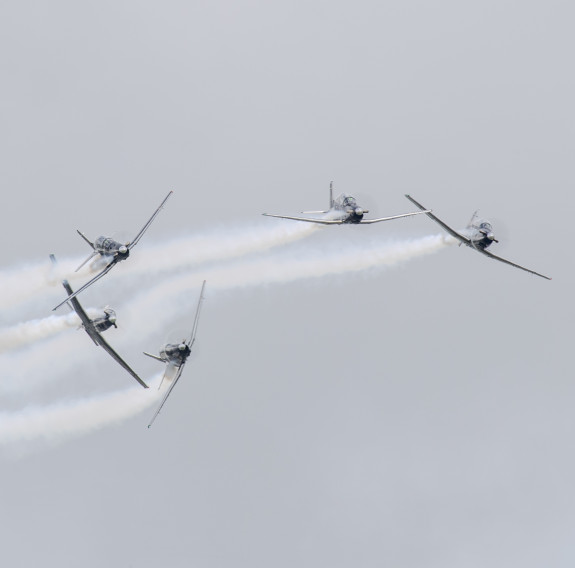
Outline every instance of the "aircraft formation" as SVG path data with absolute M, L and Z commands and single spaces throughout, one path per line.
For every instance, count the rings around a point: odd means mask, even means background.
M 330 204 L 327 210 L 302 212 L 315 217 L 304 217 L 270 214 L 264 213 L 265 216 L 324 225 L 363 224 L 371 224 L 424 214 L 438 224 L 453 238 L 486 256 L 547 280 L 552 278 L 500 257 L 486 250 L 491 244 L 499 242 L 495 237 L 491 223 L 478 217 L 476 212 L 466 227 L 459 231 L 450 227 L 410 195 L 406 195 L 407 199 L 417 207 L 419 211 L 372 219 L 365 219 L 364 215 L 370 211 L 358 205 L 356 199 L 352 195 L 342 194 L 333 199 L 333 181 L 330 185 Z M 121 243 L 108 236 L 100 236 L 92 243 L 79 229 L 77 233 L 92 247 L 92 252 L 76 271 L 92 260 L 92 269 L 101 269 L 97 274 L 74 292 L 66 279 L 61 282 L 68 296 L 52 309 L 55 310 L 66 305 L 77 314 L 81 322 L 81 326 L 97 346 L 101 346 L 110 356 L 144 388 L 149 387 L 107 342 L 101 334 L 112 327 L 116 327 L 116 312 L 109 307 L 104 308 L 102 315 L 93 319 L 89 317 L 79 301 L 77 296 L 110 272 L 115 265 L 129 257 L 132 250 L 140 240 L 173 193 L 171 190 L 163 200 L 150 218 L 132 240 L 126 243 Z M 206 285 L 205 279 L 201 288 L 190 336 L 179 343 L 168 343 L 162 346 L 158 356 L 144 351 L 144 354 L 166 365 L 159 389 L 165 385 L 165 393 L 157 409 L 149 423 L 148 428 L 153 424 L 181 376 L 194 344 Z M 52 262 L 56 263 L 55 255 L 50 255 Z

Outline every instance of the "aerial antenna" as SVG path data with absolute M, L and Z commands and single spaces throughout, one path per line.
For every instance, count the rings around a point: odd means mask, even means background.
M 330 184 L 330 209 L 333 208 L 334 201 L 333 198 L 333 181 L 331 181 Z

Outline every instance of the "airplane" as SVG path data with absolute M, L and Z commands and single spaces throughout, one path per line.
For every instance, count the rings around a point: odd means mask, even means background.
M 112 348 L 100 334 L 112 326 L 117 328 L 115 311 L 108 307 L 104 309 L 104 316 L 93 319 L 90 319 L 80 304 L 77 298 L 73 297 L 73 292 L 71 287 L 67 280 L 63 280 L 62 283 L 70 299 L 71 306 L 82 322 L 82 326 L 88 335 L 89 335 L 96 345 L 102 346 L 110 355 L 118 363 L 145 388 L 149 387 Z
M 130 254 L 131 249 L 134 248 L 149 227 L 168 199 L 174 191 L 170 191 L 151 217 L 136 236 L 130 242 L 123 244 L 116 241 L 112 237 L 100 236 L 93 243 L 79 230 L 77 230 L 78 234 L 88 243 L 93 250 L 86 260 L 76 269 L 76 272 L 94 257 L 100 254 L 100 258 L 108 262 L 105 268 L 93 278 L 82 286 L 65 300 L 52 309 L 53 311 L 57 309 L 90 286 L 106 274 L 118 263 L 128 258 Z
M 144 354 L 167 365 L 166 369 L 158 390 L 161 388 L 168 375 L 172 373 L 175 368 L 176 373 L 162 401 L 147 427 L 150 428 L 164 405 L 180 377 L 188 357 L 189 357 L 193 343 L 194 343 L 199 319 L 201 305 L 204 298 L 203 294 L 206 282 L 204 280 L 201 290 L 197 306 L 192 332 L 189 340 L 184 339 L 180 344 L 167 344 L 162 347 L 159 357 L 146 352 Z
M 327 214 L 326 218 L 315 218 L 288 216 L 263 213 L 264 216 L 316 223 L 325 225 L 358 224 L 369 224 L 417 215 L 428 212 L 428 210 L 415 212 L 387 217 L 374 219 L 364 219 L 364 215 L 370 211 L 359 206 L 353 196 L 344 194 L 339 195 L 335 200 L 333 197 L 333 181 L 330 184 L 330 205 L 328 210 L 324 211 L 307 211 L 302 213 L 317 214 Z
M 475 212 L 466 228 L 460 232 L 454 230 L 430 212 L 425 207 L 410 196 L 406 194 L 405 197 L 422 210 L 429 217 L 437 223 L 452 236 L 460 241 L 460 247 L 462 243 L 468 246 L 490 258 L 497 260 L 535 275 L 550 280 L 551 278 L 495 255 L 485 249 L 495 242 L 499 242 L 495 237 L 491 223 L 485 220 L 479 219 L 476 212 Z

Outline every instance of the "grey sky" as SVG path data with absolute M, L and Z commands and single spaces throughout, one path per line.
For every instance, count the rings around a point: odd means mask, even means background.
M 264 211 L 287 214 L 326 207 L 330 179 L 380 217 L 414 210 L 402 194 L 410 193 L 455 228 L 463 226 L 477 207 L 506 238 L 493 252 L 553 277 L 550 283 L 456 246 L 394 268 L 285 284 L 208 291 L 197 343 L 186 373 L 151 431 L 145 428 L 149 413 L 52 448 L 42 444 L 18 460 L 12 448 L 3 452 L 0 518 L 3 563 L 8 566 L 235 567 L 390 566 L 443 568 L 573 566 L 575 389 L 570 355 L 574 273 L 570 238 L 574 207 L 573 6 L 568 2 L 310 2 L 9 2 L 0 7 L 1 135 L 3 268 L 57 254 L 78 257 L 88 252 L 75 229 L 94 237 L 116 231 L 134 234 L 170 188 L 176 193 L 134 252 L 176 236 L 238 231 L 282 222 L 259 216 Z M 141 355 L 190 324 L 203 270 L 176 320 L 152 333 L 123 324 L 121 310 L 132 294 L 118 267 L 81 300 L 90 306 L 114 302 L 121 327 L 110 340 L 147 378 L 160 369 Z M 71 329 L 66 334 L 87 360 L 38 393 L 3 395 L 5 409 L 128 387 L 131 379 Z M 264 256 L 282 261 L 375 242 L 437 234 L 440 230 L 427 218 L 415 218 L 366 227 L 331 227 Z M 49 316 L 54 295 L 38 299 L 28 317 Z M 45 357 L 47 370 L 64 363 Z M 141 282 L 155 287 L 162 279 L 149 277 Z

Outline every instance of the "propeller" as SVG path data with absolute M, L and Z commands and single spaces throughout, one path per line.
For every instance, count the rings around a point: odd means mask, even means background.
M 131 237 L 131 235 L 127 230 L 123 229 L 119 230 L 117 230 L 112 233 L 111 238 L 117 242 L 121 243 L 125 243 L 125 246 L 129 246 Z
M 493 242 L 499 243 L 497 242 L 499 242 L 495 237 L 494 233 L 485 229 L 480 229 L 479 232 Z
M 113 309 L 108 306 L 107 305 L 104 309 L 104 313 L 105 313 L 109 322 L 116 328 L 118 327 L 116 323 L 117 317 L 116 318 L 116 313 Z
M 182 345 L 186 346 L 186 333 L 189 333 L 182 327 L 174 327 L 165 334 L 163 345 L 170 344 L 177 345 L 178 349 L 182 350 Z
M 356 198 L 357 206 L 358 208 L 362 209 L 364 214 L 370 213 L 370 211 L 382 213 L 381 209 L 378 203 L 378 200 L 375 194 L 380 191 L 374 187 L 373 192 L 369 193 L 364 191 L 351 191 L 351 194 Z
M 507 246 L 510 241 L 510 237 L 509 228 L 507 224 L 503 219 L 496 217 L 492 217 L 490 220 L 492 224 L 494 231 L 497 236 L 496 242 L 500 243 L 499 250 L 504 250 Z

